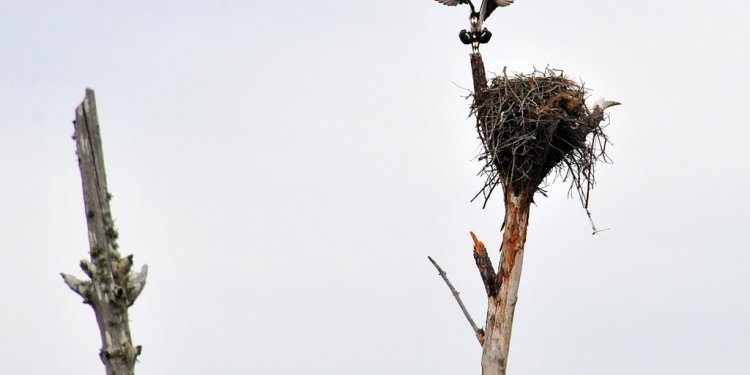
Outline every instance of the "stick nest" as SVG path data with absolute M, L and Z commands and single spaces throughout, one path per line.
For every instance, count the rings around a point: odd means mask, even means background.
M 545 192 L 540 186 L 551 172 L 565 180 L 571 179 L 571 190 L 576 189 L 583 205 L 587 208 L 589 192 L 594 183 L 594 167 L 597 161 L 609 162 L 605 150 L 608 140 L 602 129 L 602 111 L 590 110 L 586 107 L 587 89 L 566 77 L 562 71 L 547 68 L 543 71 L 536 70 L 529 75 L 519 74 L 509 78 L 506 73 L 491 80 L 486 90 L 476 94 L 472 112 L 477 117 L 477 128 L 483 149 L 478 158 L 485 163 L 480 173 L 486 178 L 485 185 L 474 199 L 483 194 L 486 204 L 493 190 L 499 185 L 516 193 L 528 189 L 531 197 L 536 191 Z

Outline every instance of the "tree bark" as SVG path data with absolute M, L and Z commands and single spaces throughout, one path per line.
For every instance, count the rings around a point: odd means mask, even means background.
M 481 53 L 477 52 L 473 52 L 470 56 L 474 89 L 475 100 L 480 101 L 483 91 L 487 89 L 487 82 L 485 69 Z
M 505 188 L 505 229 L 503 236 L 500 265 L 497 275 L 499 290 L 495 296 L 489 296 L 487 318 L 485 329 L 485 337 L 481 364 L 483 375 L 505 375 L 506 371 L 515 306 L 517 302 L 528 222 L 531 199 L 530 189 L 526 188 L 519 193 L 514 193 L 510 187 Z
M 508 178 L 498 171 L 498 176 L 504 192 L 505 216 L 500 263 L 496 272 L 483 243 L 471 232 L 474 243 L 474 258 L 488 297 L 488 305 L 485 329 L 475 329 L 483 350 L 481 362 L 483 375 L 506 375 L 514 313 L 518 297 L 530 208 L 534 192 L 538 189 L 537 185 L 550 169 L 541 169 L 539 181 L 531 179 L 522 186 L 514 186 Z M 481 53 L 473 52 L 470 57 L 474 90 L 474 110 L 481 108 L 487 97 L 487 80 Z M 609 101 L 605 101 L 595 107 L 589 118 L 591 129 L 585 132 L 587 134 L 594 130 L 604 118 L 604 109 L 620 103 Z M 480 128 L 479 134 L 485 147 L 489 146 Z M 468 318 L 468 313 L 462 303 L 459 303 Z M 557 150 L 564 153 L 571 150 Z M 588 208 L 588 203 L 584 202 L 584 207 Z M 481 127 L 479 117 L 477 126 Z M 591 222 L 595 233 L 598 232 Z M 548 129 L 553 133 L 557 129 Z
M 509 181 L 502 181 L 505 195 L 505 229 L 502 242 L 500 264 L 495 275 L 483 245 L 472 232 L 474 247 L 474 256 L 488 296 L 488 307 L 481 364 L 483 375 L 506 375 L 507 364 L 514 312 L 518 296 L 523 258 L 524 246 L 526 239 L 530 206 L 533 190 L 529 187 L 525 187 L 519 192 L 515 191 Z M 481 54 L 475 51 L 470 57 L 475 94 L 475 101 L 481 103 L 483 94 L 487 87 L 486 74 Z
M 83 260 L 80 265 L 83 271 L 89 276 L 90 280 L 82 281 L 70 275 L 62 274 L 64 280 L 68 286 L 82 297 L 84 302 L 93 308 L 100 331 L 102 345 L 100 357 L 106 368 L 107 375 L 130 375 L 134 373 L 134 365 L 141 348 L 133 346 L 128 322 L 128 307 L 133 304 L 145 285 L 147 270 L 145 264 L 140 272 L 132 273 L 132 255 L 121 258 L 117 250 L 117 232 L 114 227 L 109 204 L 110 196 L 108 192 L 99 127 L 93 90 L 87 88 L 84 102 L 76 109 L 75 136 L 77 152 L 82 179 L 85 209 L 87 221 L 91 260 Z
M 485 246 L 476 236 L 472 231 L 470 234 L 474 243 L 474 249 L 473 254 L 488 297 L 495 297 L 498 291 L 499 283 L 496 272 L 488 255 Z

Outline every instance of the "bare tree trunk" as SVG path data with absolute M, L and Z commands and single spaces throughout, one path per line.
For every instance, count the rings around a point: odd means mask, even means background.
M 501 261 L 496 275 L 483 244 L 471 233 L 475 243 L 474 256 L 488 296 L 488 309 L 483 341 L 482 375 L 505 375 L 506 371 L 515 306 L 517 301 L 527 230 L 532 191 L 528 186 L 523 188 L 517 193 L 509 181 L 502 181 L 505 195 L 505 227 L 501 249 Z M 470 57 L 476 102 L 481 102 L 487 86 L 486 74 L 481 54 L 474 52 Z
M 524 119 L 535 123 L 540 121 L 526 116 L 536 116 L 548 108 L 552 111 L 546 90 L 529 101 L 532 105 L 520 110 L 510 111 L 516 103 L 508 100 L 515 98 L 524 102 L 531 96 L 529 89 L 538 90 L 535 74 L 529 77 L 521 76 L 510 81 L 525 80 L 528 85 L 522 85 L 521 93 L 509 92 L 507 74 L 502 77 L 506 83 L 504 89 L 498 90 L 497 78 L 490 91 L 481 54 L 475 51 L 470 55 L 474 92 L 474 101 L 472 109 L 477 116 L 477 129 L 486 151 L 480 158 L 486 162 L 483 172 L 487 177 L 488 197 L 499 181 L 504 191 L 505 215 L 500 264 L 496 272 L 483 243 L 471 232 L 474 243 L 474 258 L 488 297 L 488 307 L 485 328 L 477 328 L 452 285 L 440 267 L 433 263 L 448 285 L 472 326 L 483 349 L 481 362 L 483 375 L 506 375 L 514 312 L 518 297 L 530 208 L 534 193 L 547 174 L 556 166 L 565 163 L 569 174 L 574 180 L 586 209 L 588 192 L 581 191 L 580 177 L 591 184 L 594 162 L 606 159 L 604 148 L 607 142 L 599 124 L 604 118 L 604 109 L 620 103 L 609 101 L 599 100 L 590 114 L 583 97 L 578 98 L 571 95 L 583 89 L 563 76 L 545 72 L 540 81 L 552 80 L 562 84 L 556 97 L 569 98 L 570 102 L 556 109 L 565 115 L 550 115 L 542 121 L 543 126 L 535 129 L 545 133 L 513 133 L 513 130 L 524 130 Z M 515 139 L 530 136 L 537 143 L 519 143 Z M 503 126 L 502 132 L 496 128 L 488 128 L 487 120 Z M 516 165 L 525 165 L 527 169 L 514 172 Z M 513 144 L 498 151 L 498 144 Z M 569 121 L 570 113 L 577 113 L 576 118 Z M 507 116 L 516 121 L 500 121 Z M 587 137 L 593 134 L 593 140 L 588 144 Z M 534 154 L 538 148 L 542 150 L 541 155 Z M 508 150 L 515 147 L 522 151 Z M 519 175 L 512 181 L 515 172 Z M 563 132 L 558 126 L 565 126 Z M 511 153 L 511 158 L 503 153 Z
M 134 365 L 142 347 L 133 347 L 129 326 L 128 310 L 144 287 L 147 273 L 147 266 L 143 266 L 141 272 L 133 273 L 131 269 L 133 262 L 132 255 L 121 258 L 117 250 L 117 232 L 114 227 L 109 205 L 110 196 L 108 192 L 99 127 L 93 90 L 87 88 L 84 102 L 76 109 L 75 134 L 77 152 L 82 179 L 90 249 L 90 260 L 82 260 L 80 266 L 90 279 L 84 281 L 67 274 L 62 274 L 66 284 L 83 298 L 83 302 L 93 307 L 100 332 L 102 344 L 100 357 L 106 368 L 107 375 L 130 375 L 134 373 Z
M 484 90 L 487 89 L 487 82 L 484 64 L 481 54 L 478 52 L 473 52 L 470 56 L 470 62 L 471 64 L 473 81 L 475 96 L 481 95 Z M 476 97 L 475 100 L 479 100 L 482 98 Z
M 506 187 L 505 208 L 505 228 L 501 250 L 501 258 L 497 281 L 499 288 L 497 294 L 488 298 L 488 308 L 482 359 L 482 375 L 506 375 L 507 364 L 515 305 L 517 301 L 529 216 L 530 202 L 529 189 L 524 189 L 518 196 Z

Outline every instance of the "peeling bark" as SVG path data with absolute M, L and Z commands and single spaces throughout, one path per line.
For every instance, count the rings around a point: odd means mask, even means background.
M 500 265 L 495 272 L 483 245 L 472 232 L 474 244 L 474 257 L 488 296 L 488 310 L 484 332 L 482 362 L 482 375 L 505 375 L 506 371 L 515 305 L 517 301 L 530 206 L 534 189 L 530 185 L 516 190 L 509 181 L 502 181 L 505 195 L 505 218 Z M 471 54 L 471 65 L 475 94 L 475 102 L 481 102 L 487 86 L 486 74 L 481 54 L 477 52 Z
M 515 306 L 517 302 L 528 222 L 531 199 L 528 187 L 518 194 L 506 189 L 505 221 L 506 225 L 503 237 L 501 259 L 497 281 L 499 289 L 497 295 L 488 299 L 488 308 L 482 359 L 482 375 L 504 375 L 506 371 Z
M 601 129 L 598 124 L 604 119 L 604 109 L 620 103 L 600 99 L 589 116 L 585 116 L 588 111 L 583 102 L 583 98 L 578 99 L 566 93 L 559 94 L 555 105 L 563 110 L 567 117 L 579 110 L 575 126 L 568 126 L 567 131 L 575 130 L 565 138 L 560 138 L 560 119 L 545 129 L 548 144 L 540 149 L 543 153 L 541 159 L 512 151 L 512 157 L 505 157 L 489 150 L 513 136 L 500 133 L 495 129 L 484 133 L 482 113 L 490 105 L 496 105 L 495 99 L 504 100 L 514 95 L 503 97 L 499 95 L 489 97 L 496 91 L 489 91 L 481 53 L 475 52 L 470 55 L 474 92 L 473 112 L 478 115 L 477 124 L 480 138 L 487 153 L 479 157 L 486 162 L 483 172 L 489 180 L 482 191 L 486 199 L 498 184 L 503 185 L 505 212 L 500 263 L 496 271 L 483 244 L 472 232 L 474 258 L 488 297 L 488 304 L 485 329 L 475 329 L 483 347 L 481 363 L 483 375 L 506 375 L 514 312 L 518 297 L 530 208 L 534 193 L 538 190 L 538 186 L 553 168 L 561 162 L 568 163 L 564 156 L 571 156 L 575 152 L 591 152 L 591 157 L 583 157 L 580 169 L 592 174 L 589 164 L 605 158 L 593 154 L 594 147 L 585 144 L 586 136 L 592 133 L 604 140 L 600 150 L 603 154 L 606 137 L 598 133 Z M 501 105 L 499 109 L 492 107 L 494 119 L 503 118 L 511 111 Z M 546 100 L 542 94 L 528 112 L 549 109 L 547 104 L 537 102 Z M 519 160 L 528 167 L 521 171 L 523 178 L 512 179 Z M 523 129 L 524 122 L 503 123 L 503 129 Z M 524 119 L 527 115 L 524 109 L 510 115 Z M 515 142 L 505 142 L 520 149 L 527 146 Z M 516 95 L 519 101 L 526 101 L 527 95 Z M 537 139 L 538 133 L 529 133 L 533 139 Z M 560 107 L 563 99 L 569 104 Z M 572 178 L 576 180 L 576 173 L 571 172 Z M 584 179 L 593 181 L 587 174 Z M 558 79 L 566 80 L 562 74 Z M 588 208 L 587 199 L 583 207 Z M 489 137 L 496 137 L 491 143 Z M 577 170 L 569 165 L 571 171 Z M 581 185 L 577 185 L 580 193 Z

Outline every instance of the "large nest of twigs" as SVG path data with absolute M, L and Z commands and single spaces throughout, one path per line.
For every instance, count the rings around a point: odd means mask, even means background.
M 509 78 L 506 73 L 491 80 L 486 90 L 475 94 L 475 101 L 472 109 L 477 119 L 477 129 L 484 148 L 478 158 L 485 163 L 480 174 L 486 177 L 485 186 L 476 196 L 483 195 L 486 203 L 493 190 L 499 185 L 516 193 L 528 189 L 531 196 L 537 191 L 545 192 L 540 186 L 548 175 L 572 180 L 571 190 L 576 189 L 585 207 L 588 203 L 588 194 L 594 181 L 594 166 L 597 161 L 608 161 L 604 150 L 608 141 L 602 130 L 602 117 L 594 116 L 586 105 L 587 91 L 584 87 L 569 79 L 560 71 L 547 68 L 543 71 L 535 71 L 528 75 L 518 74 Z

